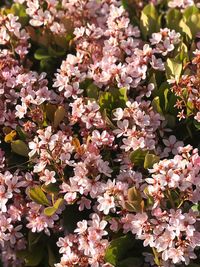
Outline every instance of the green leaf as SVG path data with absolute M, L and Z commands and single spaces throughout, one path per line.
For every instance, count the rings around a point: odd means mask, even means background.
M 38 247 L 34 247 L 34 251 L 24 250 L 22 250 L 17 252 L 17 256 L 25 261 L 25 266 L 38 266 L 42 259 L 44 254 L 44 250 L 40 246 Z
M 28 157 L 29 150 L 27 145 L 21 140 L 14 140 L 16 141 L 12 141 L 11 144 L 12 151 L 17 154 L 25 157 Z
M 64 200 L 62 199 L 64 198 L 58 198 L 54 204 L 55 205 L 53 205 L 55 209 L 56 207 L 56 210 L 61 206 Z
M 199 212 L 200 211 L 200 207 L 199 204 L 196 204 L 192 206 L 191 209 L 195 212 Z
M 46 196 L 40 187 L 41 186 L 34 186 L 34 187 L 29 189 L 28 194 L 31 199 L 35 202 L 39 204 L 49 206 L 50 204 L 50 203 Z
M 127 249 L 129 249 L 133 248 L 134 244 L 134 240 L 130 235 L 126 235 L 113 240 L 112 240 L 109 246 L 106 251 L 105 256 L 105 261 L 115 266 L 117 265 L 119 261 L 123 259 L 127 252 Z
M 186 107 L 186 112 L 187 116 L 191 116 L 189 115 L 193 114 L 194 108 L 194 104 L 190 101 L 188 101 Z
M 66 53 L 66 49 L 64 49 L 61 47 L 53 47 L 52 45 L 48 47 L 48 54 L 52 57 L 63 57 Z
M 169 89 L 168 88 L 164 90 L 164 94 L 165 106 L 164 107 L 165 111 L 167 111 L 168 103 L 168 97 Z
M 87 87 L 86 92 L 87 90 L 87 95 L 89 98 L 96 99 L 97 101 L 99 94 L 99 89 L 95 84 L 92 83 Z
M 39 48 L 35 51 L 34 56 L 34 58 L 38 60 L 50 59 L 52 57 L 47 53 L 49 52 L 45 49 L 43 48 Z
M 200 28 L 200 14 L 199 9 L 195 6 L 191 6 L 187 8 L 186 8 L 183 13 L 183 18 L 180 22 L 179 26 L 181 27 L 182 31 L 183 32 L 187 35 L 190 40 L 194 39 L 196 35 Z
M 51 207 L 47 207 L 44 209 L 44 213 L 45 215 L 50 217 L 55 214 L 56 210 L 52 205 Z
M 127 92 L 126 88 L 119 88 L 121 89 L 115 88 L 111 88 L 109 92 L 101 92 L 99 99 L 99 104 L 101 108 L 101 110 L 103 110 L 105 109 L 111 112 L 114 109 L 119 107 L 124 108 L 126 105 L 127 100 L 128 100 L 127 96 Z
M 152 168 L 154 164 L 155 163 L 159 161 L 160 159 L 159 157 L 153 154 L 147 153 L 145 157 L 144 163 L 144 167 L 145 169 Z
M 122 2 L 122 7 L 123 5 L 124 9 L 128 10 L 129 6 L 128 2 L 129 1 L 125 0 L 120 1 Z
M 42 188 L 43 191 L 49 194 L 58 194 L 60 192 L 59 185 L 58 185 L 54 183 L 51 183 L 47 185 L 43 184 L 41 188 Z
M 200 130 L 200 122 L 199 122 L 195 120 L 194 119 L 194 123 L 193 121 L 195 127 L 199 130 Z
M 178 32 L 180 32 L 180 28 L 179 24 L 182 17 L 182 13 L 177 9 L 171 9 L 167 12 L 166 16 L 167 28 L 172 29 L 173 29 Z
M 192 6 L 190 6 L 185 9 L 183 13 L 183 17 L 184 17 L 186 21 L 191 17 L 191 15 L 199 14 L 199 12 L 198 8 L 194 5 Z
M 136 166 L 141 166 L 139 167 L 143 166 L 145 157 L 148 152 L 149 151 L 145 151 L 140 148 L 134 151 L 130 154 L 130 159 L 132 163 Z
M 61 198 L 57 199 L 53 206 L 45 208 L 44 210 L 44 214 L 47 216 L 52 216 L 54 213 L 55 215 L 55 213 L 63 202 L 63 200 L 64 199 Z
M 165 64 L 166 72 L 167 79 L 172 79 L 174 78 L 178 83 L 182 70 L 182 62 L 179 60 L 172 59 L 168 58 Z
M 63 106 L 59 106 L 55 112 L 54 115 L 54 127 L 57 128 L 58 126 L 64 118 L 66 113 L 65 108 Z
M 30 230 L 28 233 L 28 240 L 29 250 L 31 250 L 34 245 L 36 245 L 41 237 L 41 233 L 34 233 Z
M 116 127 L 110 119 L 107 113 L 106 109 L 105 108 L 102 112 L 102 116 L 108 126 L 112 129 L 116 129 Z
M 27 24 L 28 22 L 28 18 L 29 20 L 27 13 L 26 14 L 26 9 L 24 5 L 17 3 L 16 3 L 12 5 L 11 10 L 11 11 L 14 15 L 19 17 L 19 21 L 22 25 L 23 26 Z
M 159 31 L 160 26 L 159 24 L 158 15 L 155 7 L 152 3 L 145 6 L 141 13 L 140 22 L 140 27 L 142 34 L 143 35 L 145 39 L 153 33 Z
M 40 60 L 40 71 L 44 71 L 48 73 L 51 73 L 52 70 L 55 66 L 55 62 L 56 63 L 55 59 L 51 58 L 48 58 Z
M 143 261 L 139 258 L 133 257 L 129 257 L 131 258 L 128 258 L 124 260 L 119 262 L 116 267 L 140 267 L 144 265 L 142 265 Z
M 184 20 L 185 19 L 181 19 L 180 23 L 179 24 L 180 29 L 181 27 L 182 32 L 186 34 L 186 35 L 190 40 L 194 37 L 192 37 L 192 33 L 190 28 L 186 23 Z
M 155 111 L 161 114 L 163 114 L 163 113 L 160 103 L 160 99 L 158 96 L 156 97 L 152 100 L 152 105 Z
M 165 117 L 165 118 L 167 122 L 167 127 L 172 128 L 173 129 L 176 125 L 176 117 L 170 114 L 166 114 Z
M 195 38 L 195 37 L 198 31 L 199 33 L 200 29 L 200 14 L 193 14 L 187 19 L 186 23 L 189 28 L 190 28 L 192 35 L 193 38 Z
M 22 128 L 18 125 L 16 126 L 16 130 L 21 140 L 26 140 L 27 135 L 26 134 Z
M 169 112 L 171 114 L 176 116 L 177 114 L 177 109 L 173 106 L 175 106 L 177 100 L 177 96 L 171 92 L 170 93 L 168 99 L 169 99 L 168 102 L 167 112 Z
M 140 191 L 135 187 L 133 187 L 128 189 L 128 201 L 125 201 L 125 203 L 124 208 L 131 212 L 133 211 L 136 212 L 143 212 L 144 208 L 144 202 L 141 195 Z
M 135 186 L 128 189 L 128 200 L 129 202 L 136 201 L 140 201 L 141 203 L 142 199 L 141 195 L 140 190 L 138 190 Z
M 188 49 L 185 43 L 181 42 L 177 47 L 174 52 L 175 56 L 176 54 L 175 58 L 176 60 L 180 60 L 181 62 L 185 63 L 189 60 Z
M 56 262 L 56 259 L 54 254 L 50 246 L 49 245 L 47 246 L 48 250 L 48 263 L 50 267 L 54 267 Z

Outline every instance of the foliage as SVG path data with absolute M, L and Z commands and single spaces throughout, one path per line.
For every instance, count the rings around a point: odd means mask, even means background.
M 198 267 L 200 259 L 200 234 L 199 230 L 200 200 L 200 154 L 200 51 L 200 4 L 194 0 L 121 0 L 83 0 L 79 1 L 37 0 L 15 0 L 0 2 L 0 234 L 1 266 L 70 267 L 114 267 L 183 266 Z

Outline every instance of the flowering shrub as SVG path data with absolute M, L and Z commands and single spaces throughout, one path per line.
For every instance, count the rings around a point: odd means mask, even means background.
M 200 158 L 199 150 L 200 110 L 200 5 L 198 0 L 154 0 L 148 1 L 126 0 L 15 0 L 13 1 L 1 1 L 0 8 L 0 235 L 1 265 L 5 267 L 39 266 L 46 267 L 144 267 L 152 266 L 168 267 L 183 266 L 198 267 L 200 260 Z

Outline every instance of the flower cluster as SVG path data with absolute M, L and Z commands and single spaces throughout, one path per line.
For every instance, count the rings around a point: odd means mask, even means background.
M 17 0 L 0 5 L 0 253 L 0 265 L 7 267 L 39 266 L 72 267 L 92 267 L 159 266 L 168 267 L 192 265 L 196 267 L 199 261 L 200 233 L 199 229 L 200 175 L 199 136 L 200 123 L 199 78 L 200 68 L 199 31 L 200 11 L 194 1 L 185 1 L 175 0 L 166 2 L 161 0 L 142 1 L 96 0 Z
M 172 90 L 175 94 L 177 96 L 176 105 L 177 109 L 180 110 L 178 115 L 180 119 L 184 119 L 189 116 L 193 116 L 195 120 L 200 123 L 200 101 L 199 97 L 200 95 L 199 88 L 199 84 L 200 80 L 199 79 L 200 59 L 200 55 L 199 51 L 195 51 L 195 56 L 191 64 L 191 66 L 187 66 L 188 68 L 190 67 L 193 69 L 193 73 L 191 75 L 187 75 L 187 74 L 181 76 L 178 82 L 173 80 L 172 85 Z

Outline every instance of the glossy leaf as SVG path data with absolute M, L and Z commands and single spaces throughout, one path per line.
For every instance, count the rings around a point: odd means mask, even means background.
M 180 76 L 182 71 L 182 62 L 178 60 L 168 58 L 165 65 L 166 71 L 167 80 L 168 79 L 176 79 L 174 80 L 179 81 Z
M 47 50 L 43 48 L 39 48 L 35 51 L 34 56 L 34 58 L 38 60 L 42 60 L 51 58 L 51 56 L 49 55 Z
M 39 204 L 49 206 L 50 204 L 50 203 L 46 196 L 40 187 L 41 186 L 36 186 L 34 187 L 29 189 L 29 190 L 28 194 L 31 199 L 35 202 Z
M 152 168 L 154 164 L 155 163 L 159 161 L 160 159 L 159 157 L 153 154 L 147 153 L 144 160 L 144 167 L 145 169 Z
M 47 185 L 43 184 L 41 188 L 42 188 L 43 191 L 49 194 L 58 194 L 60 190 L 59 187 L 60 186 L 54 183 L 51 183 Z
M 62 198 L 58 198 L 60 199 L 57 199 L 53 206 L 45 208 L 44 210 L 44 214 L 48 216 L 52 216 L 54 213 L 55 215 L 55 213 L 62 204 L 63 203 L 63 199 Z
M 138 149 L 134 151 L 130 154 L 130 159 L 132 163 L 136 166 L 141 166 L 139 167 L 143 166 L 144 160 L 147 153 L 147 151 L 145 151 L 139 148 L 140 149 Z
M 12 141 L 11 144 L 12 151 L 17 154 L 25 157 L 28 157 L 29 150 L 27 145 L 21 140 L 14 140 L 16 141 Z
M 131 249 L 134 245 L 134 240 L 128 235 L 124 235 L 126 236 L 123 236 L 113 240 L 110 244 L 106 251 L 105 256 L 105 261 L 111 263 L 109 264 L 113 264 L 115 267 L 119 262 L 119 261 L 123 259 L 127 252 L 127 249 Z
M 135 201 L 139 201 L 137 200 L 141 201 L 142 199 L 141 194 L 139 188 L 138 190 L 135 186 L 133 187 L 128 189 L 128 201 L 130 202 Z
M 41 261 L 43 257 L 44 253 L 43 247 L 42 249 L 39 245 L 38 247 L 36 246 L 33 251 L 25 250 L 19 251 L 17 252 L 17 256 L 25 261 L 25 266 L 30 266 L 30 267 L 34 266 L 38 266 L 38 265 Z
M 159 24 L 158 15 L 155 7 L 152 3 L 145 6 L 141 13 L 140 24 L 140 28 L 145 39 L 147 36 L 151 36 L 152 33 L 159 31 L 160 26 Z
M 170 9 L 167 13 L 166 16 L 167 28 L 171 29 L 172 30 L 174 29 L 175 31 L 180 32 L 180 28 L 179 24 L 181 19 L 182 19 L 182 12 L 181 14 L 180 10 L 176 9 L 172 8 L 174 9 Z
M 110 91 L 106 92 L 102 92 L 100 95 L 99 100 L 99 104 L 102 110 L 107 109 L 105 110 L 111 111 L 114 109 L 119 107 L 124 108 L 126 105 L 127 100 L 128 100 L 127 96 L 127 92 L 126 88 L 119 88 L 121 89 L 116 88 L 112 88 Z
M 154 98 L 152 102 L 152 107 L 153 105 L 154 110 L 161 114 L 163 114 L 163 113 L 160 103 L 160 99 L 158 96 Z
M 89 85 L 86 90 L 87 91 L 87 95 L 89 98 L 98 99 L 99 93 L 99 89 L 96 85 L 92 83 L 92 84 Z

